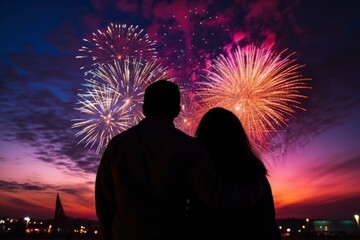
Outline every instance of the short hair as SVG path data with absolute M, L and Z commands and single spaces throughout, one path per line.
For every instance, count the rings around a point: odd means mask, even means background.
M 180 111 L 180 94 L 179 87 L 175 83 L 165 79 L 161 79 L 152 83 L 146 88 L 144 96 L 143 110 L 144 116 L 162 116 L 174 118 L 177 117 Z

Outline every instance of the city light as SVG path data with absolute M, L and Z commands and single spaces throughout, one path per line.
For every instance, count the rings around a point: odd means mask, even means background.
M 30 220 L 30 218 L 28 217 L 24 217 L 24 219 L 26 222 L 26 230 L 28 228 L 28 224 Z
M 13 219 L 3 217 L 5 218 L 0 218 L 0 237 L 3 234 L 26 234 L 26 236 L 32 236 L 45 237 L 43 239 L 52 239 L 51 237 L 55 234 L 71 234 L 75 239 L 92 240 L 99 239 L 101 236 L 100 226 L 98 220 L 78 219 L 69 218 L 69 220 L 67 228 L 62 228 L 58 231 L 53 232 L 53 219 L 47 219 L 43 220 L 26 217 L 18 219 Z M 359 214 L 352 214 L 350 218 L 339 220 L 313 219 L 304 218 L 300 219 L 277 219 L 278 227 L 282 236 L 296 239 L 292 237 L 300 237 L 298 239 L 310 239 L 308 238 L 303 238 L 301 237 L 320 236 L 334 236 L 340 232 L 345 234 L 342 239 L 354 239 L 353 236 L 360 237 L 360 228 L 359 224 L 360 216 Z M 314 240 L 319 238 L 310 238 Z M 350 238 L 344 237 L 348 235 Z M 27 225 L 24 230 L 25 224 Z
M 309 229 L 309 223 L 310 219 L 308 218 L 304 219 L 306 220 L 307 226 Z
M 356 223 L 359 229 L 360 226 L 359 225 L 359 216 L 360 215 L 356 214 L 354 216 Z

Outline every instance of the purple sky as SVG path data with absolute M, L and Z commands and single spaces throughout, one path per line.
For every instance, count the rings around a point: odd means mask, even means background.
M 302 104 L 307 111 L 299 111 L 283 132 L 278 151 L 283 152 L 282 157 L 275 161 L 269 156 L 268 163 L 278 217 L 351 218 L 360 212 L 360 85 L 359 77 L 360 35 L 360 2 L 356 0 L 310 1 L 142 1 L 142 5 L 129 1 L 101 0 L 85 1 L 34 1 L 8 0 L 2 2 L 0 8 L 0 120 L 0 215 L 19 217 L 26 215 L 37 217 L 52 217 L 57 192 L 59 192 L 67 215 L 82 217 L 95 218 L 93 193 L 95 174 L 101 156 L 78 142 L 71 120 L 79 117 L 79 112 L 75 110 L 78 92 L 84 82 L 83 72 L 80 68 L 85 62 L 76 58 L 86 39 L 99 29 L 104 29 L 111 23 L 137 25 L 158 43 L 158 53 L 171 68 L 179 67 L 185 86 L 201 80 L 201 69 L 228 47 L 256 42 L 274 43 L 277 49 L 295 52 L 298 62 L 305 65 L 301 72 L 311 79 L 311 91 L 306 92 L 307 98 Z M 178 49 L 184 49 L 184 53 L 179 55 Z

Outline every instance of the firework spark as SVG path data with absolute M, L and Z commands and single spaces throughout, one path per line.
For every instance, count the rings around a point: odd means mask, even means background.
M 179 116 L 175 119 L 174 123 L 176 127 L 180 129 L 186 133 L 193 136 L 196 128 L 197 126 L 197 122 L 195 118 L 197 116 L 198 116 L 197 112 L 199 111 L 201 107 L 198 103 L 198 99 L 196 91 L 193 87 L 193 85 L 182 82 L 180 82 L 179 85 L 180 90 L 181 94 L 181 110 Z
M 199 94 L 204 112 L 212 107 L 221 106 L 234 112 L 242 122 L 247 133 L 252 141 L 260 145 L 280 128 L 286 126 L 290 117 L 293 117 L 296 110 L 305 110 L 301 105 L 300 99 L 307 98 L 300 92 L 304 89 L 310 88 L 306 83 L 310 78 L 303 77 L 299 72 L 300 68 L 304 66 L 295 63 L 296 59 L 293 58 L 294 53 L 282 57 L 286 50 L 279 52 L 275 52 L 271 48 L 257 47 L 253 44 L 243 48 L 237 47 L 234 52 L 230 52 L 227 56 L 221 55 L 215 60 L 211 70 L 207 71 L 206 81 L 200 82 Z
M 96 65 L 96 68 L 85 73 L 85 79 L 87 83 L 83 85 L 88 89 L 84 93 L 78 94 L 80 98 L 78 103 L 81 107 L 75 108 L 84 115 L 84 119 L 76 119 L 73 128 L 83 128 L 75 136 L 85 135 L 80 142 L 86 142 L 86 146 L 93 147 L 97 142 L 98 144 L 96 151 L 99 152 L 115 134 L 120 132 L 134 125 L 143 118 L 142 108 L 143 96 L 146 87 L 151 83 L 163 78 L 167 78 L 167 69 L 159 64 L 155 61 L 145 62 L 131 58 L 127 58 L 123 61 L 113 61 L 113 63 L 101 64 Z
M 116 24 L 111 23 L 104 32 L 98 29 L 93 35 L 92 39 L 83 39 L 86 45 L 81 47 L 79 50 L 80 54 L 75 58 L 84 58 L 93 60 L 90 66 L 100 63 L 108 63 L 114 60 L 121 60 L 127 57 L 136 58 L 141 58 L 147 60 L 155 60 L 157 55 L 155 47 L 156 42 L 149 39 L 149 35 L 137 26 L 136 25 Z
M 206 9 L 212 4 L 205 2 L 188 4 L 185 0 L 176 4 L 176 9 L 169 9 L 169 13 L 161 16 L 160 22 L 165 15 L 166 19 L 163 24 L 159 24 L 156 29 L 153 29 L 159 42 L 164 43 L 157 47 L 159 54 L 159 59 L 165 64 L 170 66 L 177 71 L 177 75 L 182 77 L 186 81 L 194 81 L 199 80 L 202 69 L 206 67 L 206 62 L 216 56 L 222 51 L 221 47 L 224 41 L 228 41 L 228 28 L 221 19 L 224 19 L 216 15 L 214 11 Z

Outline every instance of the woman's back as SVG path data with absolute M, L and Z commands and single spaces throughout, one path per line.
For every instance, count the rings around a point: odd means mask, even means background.
M 196 132 L 196 137 L 202 141 L 209 152 L 213 159 L 215 168 L 225 184 L 248 184 L 261 183 L 264 187 L 262 198 L 254 207 L 247 212 L 240 215 L 232 212 L 224 212 L 219 210 L 213 213 L 207 213 L 204 209 L 202 220 L 201 229 L 202 234 L 206 234 L 214 239 L 225 239 L 251 235 L 256 239 L 281 239 L 280 233 L 276 225 L 275 210 L 271 187 L 267 178 L 267 170 L 263 163 L 255 153 L 252 148 L 242 125 L 236 115 L 226 109 L 217 107 L 210 110 L 205 114 L 201 120 Z M 197 214 L 201 214 L 201 209 Z

